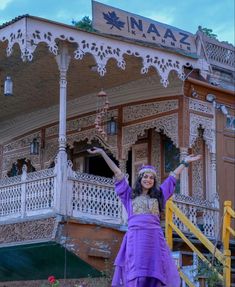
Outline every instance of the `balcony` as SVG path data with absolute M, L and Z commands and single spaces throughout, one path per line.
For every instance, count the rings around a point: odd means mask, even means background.
M 202 32 L 198 30 L 197 34 L 200 40 L 198 47 L 198 52 L 201 56 L 205 56 L 212 69 L 211 70 L 208 76 L 208 80 L 214 85 L 219 86 L 228 90 L 234 91 L 234 87 L 235 71 L 234 67 L 235 53 L 235 49 L 233 45 L 226 42 L 221 42 L 216 39 L 209 37 Z M 203 54 L 201 51 L 202 48 Z
M 126 227 L 126 213 L 119 199 L 114 192 L 114 183 L 112 179 L 73 171 L 71 165 L 68 164 L 66 182 L 65 201 L 61 202 L 62 198 L 59 193 L 57 168 L 46 169 L 28 174 L 24 168 L 21 176 L 17 176 L 0 180 L 0 225 L 39 219 L 44 217 L 52 217 L 60 214 L 79 220 L 87 220 L 91 222 L 108 226 L 113 225 Z M 209 201 L 198 200 L 191 197 L 179 194 L 175 194 L 173 200 L 193 223 L 208 237 L 212 239 L 216 237 L 219 226 L 218 227 L 219 210 Z M 188 232 L 185 228 L 183 224 L 175 218 L 175 223 L 184 233 Z M 65 213 L 61 213 L 61 205 Z

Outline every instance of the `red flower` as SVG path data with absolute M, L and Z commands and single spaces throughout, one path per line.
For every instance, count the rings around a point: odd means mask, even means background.
M 54 284 L 56 280 L 54 276 L 50 276 L 49 275 L 48 280 L 50 284 Z

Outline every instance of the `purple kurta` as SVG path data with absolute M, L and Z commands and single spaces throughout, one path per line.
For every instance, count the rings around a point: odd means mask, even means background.
M 160 220 L 158 215 L 148 214 L 133 214 L 131 195 L 131 189 L 124 177 L 121 181 L 116 182 L 115 187 L 116 192 L 120 198 L 127 211 L 128 217 L 128 230 L 125 235 L 121 246 L 115 261 L 115 270 L 112 283 L 112 287 L 164 287 L 180 287 L 180 278 L 175 264 L 171 256 L 170 251 L 166 243 L 160 224 Z M 170 175 L 160 187 L 164 197 L 164 204 L 172 195 L 175 189 L 176 179 Z

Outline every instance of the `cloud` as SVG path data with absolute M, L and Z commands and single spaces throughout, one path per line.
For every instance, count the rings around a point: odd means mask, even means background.
M 220 25 L 217 25 L 215 29 L 213 31 L 216 35 L 217 33 L 217 38 L 221 41 L 227 41 L 232 44 L 235 45 L 234 34 L 234 26 L 232 22 L 231 24 L 233 25 L 228 25 L 231 23 L 224 23 Z
M 146 10 L 145 16 L 156 21 L 170 25 L 173 24 L 175 19 L 174 16 L 175 9 L 173 8 L 171 9 L 166 10 L 168 11 L 160 10 L 162 11 L 158 13 L 148 12 Z
M 1 0 L 0 3 L 0 10 L 4 10 L 8 5 L 9 4 L 14 0 Z

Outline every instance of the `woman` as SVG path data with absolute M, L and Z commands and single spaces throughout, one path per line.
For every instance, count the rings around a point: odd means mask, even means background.
M 116 193 L 120 198 L 127 211 L 128 217 L 128 230 L 125 235 L 118 254 L 115 261 L 115 270 L 112 283 L 113 287 L 180 287 L 180 278 L 175 264 L 171 256 L 164 238 L 163 232 L 161 228 L 159 215 L 161 210 L 163 210 L 166 202 L 173 194 L 175 188 L 176 180 L 184 168 L 188 166 L 191 162 L 199 160 L 201 156 L 188 155 L 175 170 L 171 172 L 168 178 L 162 183 L 160 187 L 157 187 L 156 176 L 156 169 L 151 165 L 144 166 L 139 170 L 137 180 L 134 189 L 132 190 L 122 172 L 112 160 L 108 156 L 103 149 L 98 148 L 94 148 L 87 151 L 92 154 L 100 154 L 114 173 L 116 179 L 115 188 Z

